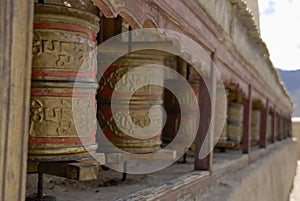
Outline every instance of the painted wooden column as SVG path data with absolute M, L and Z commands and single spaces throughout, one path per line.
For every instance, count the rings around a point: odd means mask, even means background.
M 0 0 L 0 47 L 1 51 L 0 58 L 0 78 L 1 82 L 0 87 L 1 91 L 0 102 L 1 106 L 0 113 L 0 186 L 0 201 L 21 201 L 25 199 L 25 191 L 27 159 L 27 145 L 29 118 L 31 70 L 32 37 L 33 25 L 33 0 L 23 1 Z
M 242 150 L 244 154 L 250 153 L 251 145 L 251 138 L 250 140 L 251 132 L 251 119 L 252 101 L 252 88 L 250 84 L 248 87 L 248 97 L 244 102 L 244 113 L 243 130 L 242 146 Z
M 261 112 L 261 116 L 260 131 L 260 137 L 259 144 L 261 148 L 266 148 L 267 144 L 267 122 L 269 121 L 267 121 L 269 110 L 269 101 L 267 100 L 266 106 L 264 110 Z
M 214 131 L 215 105 L 216 84 L 215 73 L 215 69 L 213 64 L 217 58 L 216 52 L 211 55 L 212 61 L 210 75 L 206 78 L 200 77 L 199 86 L 199 103 L 198 101 L 200 112 L 200 123 L 196 137 L 195 142 L 195 149 L 194 170 L 207 170 L 211 171 L 212 169 L 213 155 L 213 151 L 212 151 L 204 158 L 200 160 L 198 156 L 207 135 L 209 135 L 209 142 L 205 148 L 207 150 L 213 150 L 211 147 L 214 139 Z M 205 82 L 210 83 L 210 89 L 206 86 Z M 209 127 L 210 123 L 212 125 L 211 129 L 208 134 Z M 209 90 L 211 93 L 212 97 L 209 96 Z

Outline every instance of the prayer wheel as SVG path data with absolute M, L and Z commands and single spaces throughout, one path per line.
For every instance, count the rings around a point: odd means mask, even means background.
M 272 124 L 273 118 L 271 113 L 270 112 L 267 116 L 267 140 L 270 141 L 271 141 L 272 133 Z
M 226 141 L 227 139 L 227 132 L 226 134 L 227 128 L 227 101 L 228 91 L 225 89 L 223 89 L 224 85 L 221 83 L 217 83 L 216 91 L 215 108 L 215 137 L 214 135 L 215 141 Z M 225 118 L 224 120 L 224 116 L 223 116 L 225 111 L 226 111 Z M 226 99 L 223 98 L 225 97 Z
M 124 104 L 129 101 L 129 115 L 135 124 L 140 127 L 145 127 L 150 123 L 149 114 L 149 110 L 151 106 L 162 105 L 163 91 L 163 78 L 164 80 L 163 70 L 157 69 L 158 68 L 153 69 L 150 65 L 144 68 L 132 77 L 123 80 L 120 78 L 133 69 L 148 64 L 158 64 L 163 65 L 164 56 L 158 52 L 148 51 L 140 51 L 138 52 L 130 53 L 120 58 L 111 65 L 104 73 L 100 81 L 100 86 L 97 95 L 97 100 L 98 106 L 97 115 L 100 126 L 105 135 L 113 145 L 125 151 L 136 153 L 152 152 L 160 148 L 161 142 L 161 132 L 155 136 L 151 136 L 154 132 L 150 130 L 146 133 L 149 137 L 142 136 L 134 131 L 129 135 L 120 130 L 116 124 L 113 115 L 119 120 L 124 127 L 128 126 L 128 117 L 122 115 L 123 105 Z M 126 97 L 129 97 L 129 92 L 123 89 L 114 88 L 118 82 L 122 82 L 122 85 L 128 88 L 134 87 L 135 84 L 147 81 L 151 77 L 151 80 L 155 78 L 157 83 L 160 83 L 160 86 L 154 85 L 148 85 L 140 88 L 131 96 L 130 100 L 125 100 Z M 158 126 L 162 126 L 163 120 L 163 113 L 160 107 L 159 109 L 154 109 L 157 115 L 152 123 Z M 116 112 L 115 114 L 112 114 L 111 105 L 113 91 L 118 98 L 117 102 L 115 102 L 113 106 Z
M 188 123 L 184 123 L 181 128 L 181 132 L 184 136 L 179 136 L 183 139 L 189 136 L 192 136 L 196 132 L 197 124 L 196 126 L 197 120 L 197 114 L 196 114 L 192 98 L 196 98 L 199 96 L 194 97 L 190 96 L 189 91 L 176 80 L 165 80 L 166 84 L 164 85 L 172 85 L 175 89 L 179 99 L 178 101 L 175 96 L 168 90 L 165 89 L 164 94 L 164 107 L 167 113 L 167 119 L 165 127 L 163 131 L 162 139 L 166 143 L 171 142 L 176 136 L 178 132 L 180 127 L 181 119 L 182 118 L 186 119 Z M 193 88 L 195 94 L 197 94 L 199 88 Z M 180 102 L 183 104 L 179 105 L 179 103 Z
M 28 145 L 28 154 L 29 160 L 42 161 L 63 161 L 83 159 L 89 157 L 97 148 L 95 137 L 97 124 L 96 117 L 96 102 L 95 98 L 97 86 L 96 77 L 96 57 L 89 54 L 96 48 L 96 36 L 99 30 L 99 18 L 88 10 L 81 10 L 60 5 L 40 4 L 35 4 L 33 43 L 31 100 L 30 117 L 30 125 Z M 76 4 L 77 0 L 72 3 Z
M 239 103 L 230 102 L 228 108 L 227 130 L 227 134 L 228 140 L 238 142 L 240 142 L 242 137 L 243 129 L 243 105 Z
M 257 109 L 253 109 L 251 112 L 251 139 L 252 141 L 257 143 L 259 141 L 260 135 L 260 125 L 261 115 L 261 111 Z

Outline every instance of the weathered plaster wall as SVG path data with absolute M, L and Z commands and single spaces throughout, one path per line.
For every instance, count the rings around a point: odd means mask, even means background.
M 300 118 L 293 118 L 292 123 L 292 131 L 293 137 L 298 138 L 296 139 L 297 141 L 297 149 L 298 159 L 300 159 Z
M 213 19 L 222 27 L 227 34 L 229 34 L 230 30 L 231 10 L 231 4 L 229 1 L 219 0 L 208 0 L 210 1 L 204 0 L 198 0 L 198 1 L 200 4 L 207 12 L 211 17 Z
M 297 155 L 295 150 L 297 145 L 296 143 L 289 140 L 290 142 L 279 145 L 279 147 L 254 163 L 250 164 L 247 168 L 241 170 L 232 175 L 230 175 L 223 179 L 218 186 L 205 196 L 204 201 L 220 200 L 227 201 L 287 201 L 291 190 L 296 170 Z
M 251 11 L 252 14 L 254 18 L 254 20 L 258 28 L 259 28 L 260 25 L 259 20 L 259 13 L 258 0 L 246 0 L 246 3 L 248 7 Z

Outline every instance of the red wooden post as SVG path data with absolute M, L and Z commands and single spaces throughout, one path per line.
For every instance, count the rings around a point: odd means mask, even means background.
M 261 118 L 260 129 L 260 133 L 259 144 L 261 148 L 266 148 L 267 144 L 267 120 L 269 109 L 269 102 L 267 99 L 266 107 L 261 113 Z
M 250 140 L 251 133 L 251 119 L 252 101 L 252 88 L 250 84 L 248 87 L 248 97 L 244 102 L 244 112 L 243 129 L 242 145 L 242 149 L 243 153 L 250 153 L 251 145 L 251 138 Z
M 209 142 L 205 149 L 210 150 L 213 142 L 214 131 L 215 105 L 216 82 L 215 75 L 215 69 L 212 62 L 210 74 L 208 78 L 204 78 L 200 77 L 199 88 L 199 100 L 198 105 L 199 103 L 200 117 L 200 123 L 196 137 L 195 147 L 196 146 L 194 162 L 194 170 L 207 170 L 212 171 L 213 151 L 211 151 L 204 159 L 199 159 L 199 153 L 207 135 L 209 135 Z M 215 61 L 216 57 L 216 53 L 213 53 L 211 57 L 213 62 Z M 206 87 L 205 81 L 210 84 L 210 88 Z M 209 125 L 211 124 L 211 129 L 208 134 Z M 210 94 L 209 96 L 209 92 L 211 92 Z

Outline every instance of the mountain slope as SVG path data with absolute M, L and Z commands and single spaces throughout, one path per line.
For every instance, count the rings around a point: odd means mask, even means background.
M 285 84 L 286 87 L 294 103 L 294 109 L 293 116 L 296 117 L 300 117 L 300 70 L 291 71 L 287 71 L 278 69 L 281 79 Z

